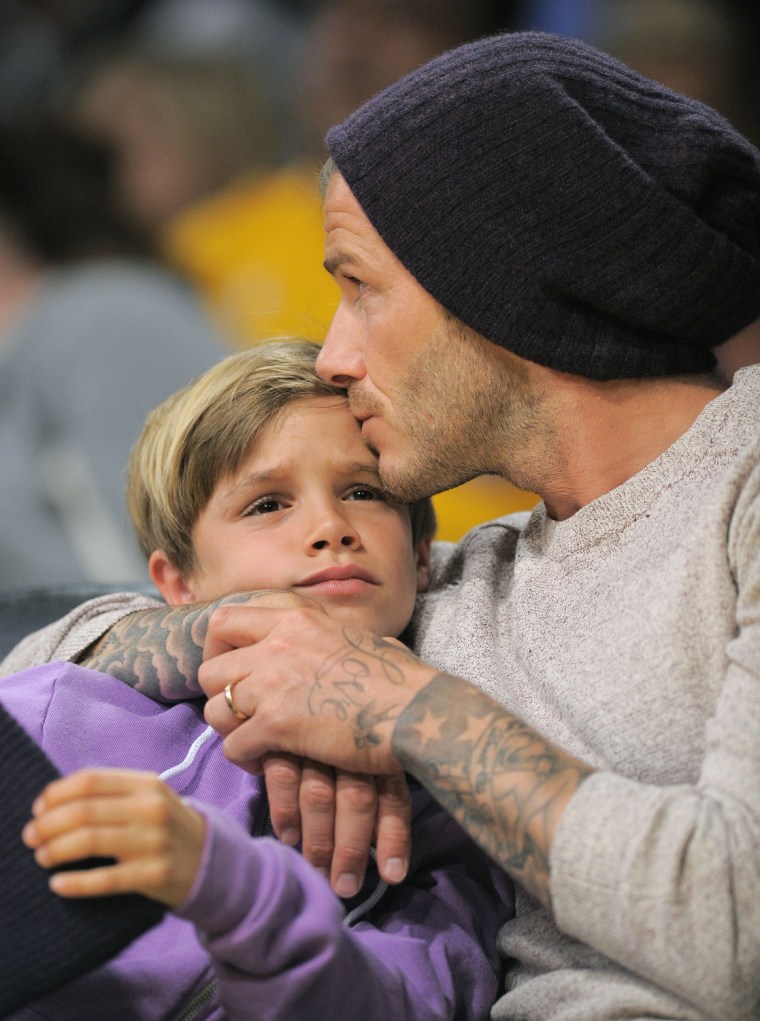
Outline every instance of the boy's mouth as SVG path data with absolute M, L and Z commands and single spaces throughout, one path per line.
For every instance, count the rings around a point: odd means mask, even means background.
M 368 586 L 375 586 L 379 584 L 379 580 L 370 572 L 364 568 L 353 564 L 331 566 L 308 577 L 296 584 L 294 588 L 308 588 L 338 594 L 355 594 L 363 590 Z

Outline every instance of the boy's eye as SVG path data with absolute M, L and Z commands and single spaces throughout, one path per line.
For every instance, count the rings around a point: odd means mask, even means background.
M 351 489 L 347 495 L 347 499 L 362 501 L 382 500 L 386 499 L 385 494 L 378 488 L 366 485 L 357 485 Z
M 275 512 L 283 508 L 283 503 L 279 498 L 272 496 L 266 496 L 258 499 L 248 506 L 243 513 L 243 516 L 249 516 L 267 514 Z

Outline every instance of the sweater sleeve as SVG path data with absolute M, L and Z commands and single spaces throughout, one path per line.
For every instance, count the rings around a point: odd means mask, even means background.
M 344 908 L 323 878 L 297 852 L 269 838 L 254 839 L 217 810 L 197 804 L 209 822 L 205 857 L 195 888 L 178 913 L 193 921 L 213 960 L 223 1007 L 228 1021 L 298 1021 L 320 1017 L 340 1017 L 342 1021 L 433 1021 L 486 1019 L 500 989 L 502 968 L 496 954 L 496 933 L 513 911 L 512 887 L 502 871 L 488 861 L 456 825 L 433 802 L 415 818 L 415 859 L 409 879 L 399 887 L 390 888 L 364 918 L 352 927 L 345 924 Z
M 140 610 L 157 608 L 163 604 L 153 598 L 136 593 L 123 592 L 99 596 L 82 603 L 60 619 L 26 636 L 12 649 L 0 663 L 0 677 L 8 676 L 31 667 L 54 661 L 76 661 L 81 654 L 120 620 L 129 614 Z
M 706 728 L 706 752 L 696 784 L 654 788 L 604 771 L 591 776 L 573 797 L 561 820 L 551 855 L 553 906 L 559 928 L 603 952 L 631 971 L 682 997 L 709 1017 L 729 1021 L 755 1018 L 760 995 L 760 670 L 760 471 L 757 467 L 737 502 L 728 534 L 728 557 L 737 592 L 736 634 L 726 647 L 726 674 L 718 681 L 715 711 Z

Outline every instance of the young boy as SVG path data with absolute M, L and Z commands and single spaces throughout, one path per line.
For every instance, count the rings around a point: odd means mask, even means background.
M 359 895 L 342 905 L 325 880 L 296 851 L 271 838 L 262 780 L 229 764 L 220 752 L 220 738 L 204 725 L 201 700 L 161 705 L 109 676 L 59 661 L 0 680 L 0 700 L 64 775 L 40 794 L 22 838 L 43 867 L 55 869 L 94 855 L 114 859 L 114 864 L 55 872 L 50 885 L 63 898 L 139 892 L 169 907 L 172 913 L 107 963 L 46 996 L 20 1017 L 93 1018 L 122 1018 L 319 1018 L 406 1019 L 486 1018 L 499 987 L 496 932 L 513 910 L 510 883 L 421 788 L 413 789 L 413 855 L 407 881 L 388 889 L 371 874 Z M 426 583 L 433 516 L 427 500 L 410 508 L 387 499 L 343 393 L 315 376 L 316 344 L 291 341 L 263 345 L 225 360 L 151 413 L 130 461 L 128 501 L 153 582 L 170 605 L 218 599 L 228 593 L 272 588 L 280 599 L 311 599 L 343 621 L 389 636 L 400 636 Z M 228 693 L 229 711 L 237 713 L 233 686 Z

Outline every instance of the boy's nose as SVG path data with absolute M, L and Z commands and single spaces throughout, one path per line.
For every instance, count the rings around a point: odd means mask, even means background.
M 336 545 L 347 548 L 351 548 L 357 545 L 357 538 L 351 534 L 347 534 L 340 537 L 339 541 Z M 313 542 L 312 545 L 315 550 L 320 550 L 328 547 L 332 545 L 329 539 L 318 539 Z
M 310 552 L 316 552 L 329 548 L 335 550 L 358 548 L 360 541 L 359 532 L 354 528 L 338 513 L 331 513 L 323 517 L 319 523 L 312 530 L 307 540 L 307 545 Z

